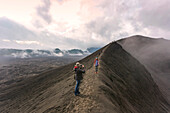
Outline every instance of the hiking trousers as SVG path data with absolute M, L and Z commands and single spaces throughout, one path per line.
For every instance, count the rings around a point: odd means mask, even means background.
M 75 91 L 75 95 L 76 95 L 80 94 L 79 89 L 80 84 L 80 80 L 76 80 L 76 84 Z
M 95 66 L 95 71 L 98 72 L 98 66 Z

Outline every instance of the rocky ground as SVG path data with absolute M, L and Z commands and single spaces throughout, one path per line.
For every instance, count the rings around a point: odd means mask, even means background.
M 0 88 L 5 87 L 12 84 L 16 82 L 19 82 L 26 78 L 31 76 L 35 76 L 39 74 L 44 72 L 45 71 L 51 70 L 58 67 L 65 65 L 80 59 L 80 57 L 65 58 L 59 57 L 43 57 L 39 58 L 12 58 L 7 60 L 2 63 L 1 62 L 0 71 Z

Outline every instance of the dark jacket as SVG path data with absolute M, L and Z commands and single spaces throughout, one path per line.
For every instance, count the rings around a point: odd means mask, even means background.
M 82 74 L 85 73 L 85 70 L 77 68 L 75 72 L 75 80 L 82 80 L 83 78 Z

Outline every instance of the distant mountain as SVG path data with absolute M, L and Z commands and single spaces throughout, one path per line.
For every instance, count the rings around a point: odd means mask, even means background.
M 54 51 L 56 54 L 63 53 L 59 48 L 56 48 Z
M 86 56 L 98 50 L 99 48 L 92 47 L 90 48 L 86 48 L 88 49 L 84 51 L 80 49 L 75 49 L 65 50 L 61 50 L 58 48 L 57 48 L 53 50 L 40 50 L 36 49 L 38 50 L 28 49 L 0 49 L 0 56 L 9 57 L 24 58 L 40 57 L 58 56 L 60 57 L 63 56 Z
M 84 54 L 84 51 L 83 51 L 79 49 L 72 49 L 65 52 L 69 55 L 75 56 L 73 55 L 79 55 L 80 56 Z
M 87 51 L 91 53 L 95 52 L 101 48 L 99 47 L 89 47 L 91 48 L 87 48 Z
M 9 57 L 24 58 L 38 57 L 53 56 L 61 56 L 61 55 L 52 51 L 46 50 L 34 50 L 28 49 L 24 50 L 18 49 L 0 49 L 0 56 Z
M 64 50 L 63 51 L 58 48 L 57 48 L 53 50 L 40 50 L 24 49 L 25 50 L 21 49 L 0 49 L 0 56 L 7 57 L 23 58 L 41 57 L 58 56 L 56 57 L 67 56 L 85 56 L 91 54 L 90 52 L 89 54 L 89 52 L 78 49 Z

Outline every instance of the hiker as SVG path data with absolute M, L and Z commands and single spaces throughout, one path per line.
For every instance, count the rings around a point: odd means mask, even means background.
M 97 56 L 94 62 L 95 70 L 96 75 L 98 73 L 98 69 L 99 63 L 98 57 Z
M 80 83 L 83 78 L 82 74 L 85 73 L 84 65 L 83 65 L 78 62 L 77 62 L 74 68 L 75 74 L 74 78 L 76 81 L 75 92 L 75 96 L 79 95 L 80 94 L 79 89 Z
M 81 63 L 77 62 L 73 69 L 75 71 L 76 73 L 76 71 L 80 64 Z

